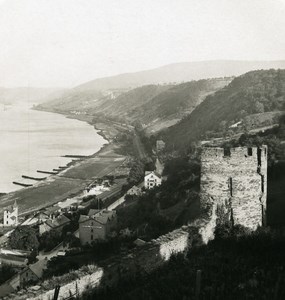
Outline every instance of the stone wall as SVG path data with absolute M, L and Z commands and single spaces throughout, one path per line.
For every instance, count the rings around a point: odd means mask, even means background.
M 255 147 L 251 148 L 241 147 L 229 149 L 204 147 L 201 153 L 201 207 L 209 209 L 216 203 L 218 209 L 223 210 L 229 221 L 231 220 L 234 224 L 240 224 L 253 230 L 265 223 L 267 188 L 267 147 L 263 146 L 259 148 Z
M 121 278 L 131 278 L 138 272 L 144 272 L 148 273 L 159 267 L 168 260 L 174 254 L 185 252 L 195 245 L 205 244 L 214 237 L 214 231 L 221 214 L 234 223 L 243 225 L 249 228 L 254 229 L 263 224 L 266 211 L 267 169 L 267 147 L 257 148 L 233 148 L 228 152 L 221 148 L 202 148 L 201 161 L 201 201 L 202 215 L 194 222 L 135 248 L 124 255 L 113 256 L 109 259 L 101 262 L 91 274 L 81 273 L 77 278 L 66 282 L 60 277 L 49 285 L 43 283 L 38 291 L 31 289 L 16 295 L 12 295 L 7 298 L 20 300 L 29 299 L 51 300 L 57 283 L 61 285 L 59 299 L 67 299 L 71 293 L 80 295 L 86 290 L 91 288 L 112 286 Z
M 60 300 L 66 299 L 72 295 L 80 295 L 86 290 L 91 288 L 111 286 L 115 284 L 120 278 L 127 278 L 131 277 L 138 272 L 144 272 L 148 273 L 156 269 L 165 263 L 174 254 L 185 252 L 192 247 L 193 243 L 206 243 L 213 238 L 213 234 L 216 222 L 215 209 L 212 208 L 198 220 L 188 225 L 173 231 L 156 239 L 146 243 L 131 250 L 125 255 L 112 256 L 109 260 L 102 261 L 99 265 L 94 267 L 92 274 L 85 273 L 81 270 L 78 271 L 78 278 L 68 282 L 62 277 L 54 278 L 53 283 L 47 282 L 43 282 L 37 290 L 30 288 L 26 291 L 22 290 L 17 294 L 8 295 L 5 299 L 11 299 L 22 300 L 26 299 L 45 300 L 49 300 L 53 299 L 54 290 L 57 284 L 61 285 L 59 296 Z

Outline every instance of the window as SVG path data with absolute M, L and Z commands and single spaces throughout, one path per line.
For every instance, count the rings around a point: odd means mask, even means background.
M 230 195 L 232 198 L 233 194 L 233 189 L 232 185 L 233 181 L 232 182 L 232 177 L 230 177 L 229 180 L 229 185 Z
M 247 150 L 248 156 L 252 156 L 252 148 L 248 148 Z
M 93 229 L 91 229 L 91 233 L 93 233 Z
M 93 235 L 91 235 L 91 240 L 93 240 Z
M 224 156 L 226 157 L 230 157 L 231 156 L 231 152 L 230 148 L 224 148 Z

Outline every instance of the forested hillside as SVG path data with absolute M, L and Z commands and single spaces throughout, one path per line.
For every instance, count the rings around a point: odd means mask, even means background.
M 266 125 L 274 125 L 278 116 L 285 110 L 285 70 L 263 70 L 261 71 L 253 71 L 236 78 L 227 86 L 213 94 L 208 96 L 192 113 L 178 124 L 170 128 L 162 134 L 163 138 L 168 141 L 168 145 L 177 149 L 186 149 L 194 141 L 223 135 L 224 131 L 231 129 L 233 134 L 238 131 L 252 129 L 251 119 L 254 119 L 256 127 L 264 123 L 264 118 L 266 118 Z M 235 125 L 238 121 L 239 125 Z
M 132 121 L 136 120 L 143 124 L 149 132 L 157 131 L 174 124 L 193 111 L 197 105 L 201 103 L 207 95 L 212 93 L 223 87 L 230 82 L 233 78 L 219 78 L 217 79 L 213 79 L 194 81 L 176 85 L 159 94 L 148 102 L 136 108 L 131 110 L 128 114 Z
M 193 110 L 206 96 L 208 94 L 212 93 L 230 82 L 231 78 L 222 78 L 220 79 L 215 79 L 194 81 L 172 86 L 149 85 L 134 89 L 102 104 L 92 111 L 94 114 L 105 115 L 106 118 L 119 118 L 121 122 L 137 123 L 141 124 L 149 131 L 156 131 L 172 125 L 176 123 Z
M 96 90 L 81 91 L 77 89 L 51 101 L 45 103 L 39 106 L 40 109 L 70 114 L 70 113 L 94 115 L 94 120 L 99 119 L 105 121 L 109 119 L 115 120 L 123 123 L 140 124 L 149 132 L 155 132 L 175 124 L 188 114 L 192 112 L 195 107 L 202 102 L 205 97 L 228 84 L 233 78 L 217 78 L 189 82 L 176 85 L 148 85 L 136 88 L 129 91 L 119 90 L 100 92 Z
M 125 119 L 131 121 L 135 119 L 131 112 L 138 110 L 141 106 L 146 105 L 154 98 L 158 95 L 168 90 L 173 85 L 148 85 L 140 87 L 131 90 L 127 92 L 123 93 L 117 97 L 101 103 L 97 110 L 93 110 L 92 113 L 96 114 L 97 113 L 104 114 L 107 118 L 109 117 Z

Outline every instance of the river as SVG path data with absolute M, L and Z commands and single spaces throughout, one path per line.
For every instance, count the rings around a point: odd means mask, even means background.
M 22 187 L 12 184 L 13 181 L 29 184 L 35 183 L 35 181 L 27 179 L 23 179 L 22 175 L 34 177 L 44 177 L 49 175 L 37 173 L 37 170 L 51 171 L 70 162 L 70 158 L 61 157 L 64 155 L 90 155 L 98 151 L 106 142 L 103 137 L 98 134 L 94 127 L 84 122 L 67 118 L 63 115 L 33 110 L 26 106 L 20 105 L 15 105 L 3 108 L 0 105 L 0 193 L 15 191 Z

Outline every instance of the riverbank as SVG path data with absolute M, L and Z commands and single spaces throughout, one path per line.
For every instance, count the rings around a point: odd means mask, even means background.
M 94 127 L 98 134 L 104 137 L 107 143 L 97 152 L 91 155 L 87 158 L 72 161 L 68 164 L 68 168 L 63 170 L 57 174 L 50 176 L 45 180 L 35 183 L 34 186 L 22 189 L 0 196 L 0 220 L 2 216 L 4 208 L 12 204 L 17 200 L 20 215 L 24 215 L 65 200 L 70 197 L 80 194 L 95 178 L 109 175 L 116 174 L 116 169 L 121 168 L 127 157 L 121 154 L 120 153 L 120 144 L 114 143 L 114 138 L 117 133 L 117 131 L 113 129 L 111 124 L 104 124 L 102 123 L 94 125 L 92 116 L 86 116 L 66 115 L 66 117 L 76 119 L 87 122 Z

